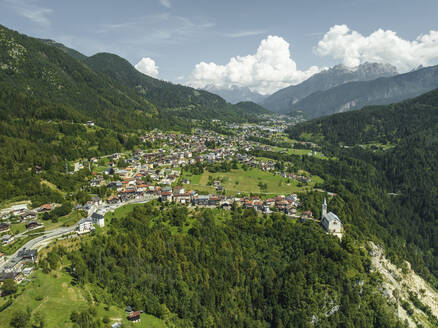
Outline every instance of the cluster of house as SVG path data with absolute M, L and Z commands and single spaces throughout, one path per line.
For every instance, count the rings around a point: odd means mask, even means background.
M 27 203 L 12 206 L 1 211 L 0 216 L 3 221 L 0 224 L 1 244 L 5 246 L 11 244 L 15 241 L 15 236 L 9 233 L 11 223 L 25 223 L 26 230 L 31 230 L 39 228 L 43 226 L 43 224 L 37 220 L 39 214 L 47 211 L 51 211 L 58 204 L 45 204 L 33 210 L 29 210 Z
M 296 215 L 296 209 L 299 205 L 299 200 L 296 194 L 278 196 L 267 199 L 262 199 L 256 196 L 250 197 L 233 197 L 213 194 L 203 195 L 194 190 L 186 191 L 181 185 L 173 188 L 167 187 L 162 188 L 159 196 L 162 202 L 172 202 L 185 205 L 202 206 L 210 206 L 215 207 L 220 206 L 225 208 L 229 207 L 233 204 L 245 208 L 251 208 L 264 213 L 270 213 L 274 211 L 282 212 L 288 215 Z
M 14 280 L 17 284 L 21 283 L 24 278 L 25 277 L 31 274 L 33 265 L 37 260 L 37 250 L 22 248 L 13 259 L 9 261 L 7 267 L 4 267 L 2 272 L 0 272 L 0 286 L 6 280 L 10 279 Z M 0 265 L 3 265 L 5 262 L 4 255 L 0 253 Z

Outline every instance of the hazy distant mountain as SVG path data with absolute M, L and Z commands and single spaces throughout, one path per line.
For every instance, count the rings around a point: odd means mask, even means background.
M 353 82 L 346 83 L 324 91 L 319 91 L 312 94 L 292 105 L 290 111 L 302 110 L 308 119 L 361 108 L 370 105 L 380 105 L 392 103 L 415 97 L 438 87 L 438 66 L 433 66 L 415 70 L 407 73 L 385 78 L 381 78 L 369 81 Z
M 305 81 L 297 85 L 287 87 L 276 92 L 261 102 L 264 107 L 276 112 L 285 113 L 289 111 L 296 102 L 315 92 L 326 90 L 348 82 L 373 80 L 382 77 L 390 77 L 398 74 L 396 68 L 389 64 L 365 63 L 355 68 L 349 68 L 342 65 L 338 65 L 314 75 Z
M 250 101 L 254 102 L 259 103 L 264 100 L 267 96 L 262 95 L 256 92 L 251 91 L 248 87 L 240 87 L 234 85 L 229 88 L 218 88 L 213 85 L 209 85 L 202 89 L 218 95 L 225 99 L 228 102 L 234 104 L 244 101 Z

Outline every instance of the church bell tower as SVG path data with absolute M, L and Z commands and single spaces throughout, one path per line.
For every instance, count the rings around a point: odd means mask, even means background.
M 327 205 L 326 198 L 324 198 L 324 201 L 322 205 L 321 219 L 323 219 L 327 213 Z

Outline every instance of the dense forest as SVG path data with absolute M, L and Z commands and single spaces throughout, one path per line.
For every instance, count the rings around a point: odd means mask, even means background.
M 253 210 L 244 210 L 238 207 L 230 211 L 204 209 L 191 213 L 186 207 L 153 203 L 136 207 L 124 217 L 112 219 L 108 232 L 83 243 L 79 249 L 66 254 L 64 249 L 57 248 L 48 256 L 49 262 L 42 264 L 46 269 L 57 268 L 60 257 L 67 256 L 71 264 L 70 271 L 78 284 L 91 283 L 94 287 L 95 299 L 99 302 L 129 305 L 168 320 L 169 325 L 180 327 L 373 327 L 403 327 L 393 318 L 393 310 L 377 291 L 378 277 L 370 273 L 370 262 L 366 250 L 358 247 L 349 236 L 340 244 L 338 238 L 322 233 L 322 228 L 313 223 L 299 224 L 279 214 L 261 217 Z
M 414 269 L 438 286 L 438 239 L 438 227 L 436 223 L 438 216 L 438 91 L 433 91 L 417 98 L 399 104 L 366 108 L 359 111 L 334 115 L 326 118 L 305 122 L 289 130 L 290 137 L 316 140 L 323 145 L 326 151 L 340 160 L 330 173 L 333 183 L 330 187 L 335 192 L 339 192 L 345 197 L 345 188 L 354 192 L 356 198 L 362 201 L 362 206 L 372 206 L 373 211 L 369 213 L 370 220 L 369 229 L 363 230 L 384 240 L 394 260 L 408 259 L 412 264 Z M 356 174 L 352 175 L 348 173 L 353 168 L 357 168 Z M 315 170 L 328 170 L 328 165 Z

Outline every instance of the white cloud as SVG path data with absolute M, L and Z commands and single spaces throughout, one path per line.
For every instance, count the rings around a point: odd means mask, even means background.
M 169 12 L 155 14 L 147 15 L 131 19 L 128 21 L 101 25 L 97 30 L 97 34 L 106 34 L 117 35 L 123 38 L 122 44 L 130 46 L 134 45 L 149 46 L 154 46 L 166 44 L 185 44 L 188 40 L 199 39 L 208 32 L 215 24 L 205 20 L 195 20 L 182 16 L 174 15 Z
M 231 33 L 223 34 L 223 36 L 231 38 L 238 38 L 252 36 L 263 34 L 264 34 L 267 32 L 263 30 L 248 30 L 246 31 L 235 32 Z
M 159 73 L 158 68 L 154 60 L 148 57 L 143 57 L 135 66 L 136 69 L 142 73 L 153 77 L 157 77 Z
M 168 8 L 172 7 L 171 6 L 171 4 L 170 0 L 160 0 L 160 3 L 164 6 Z
M 37 5 L 34 1 L 24 0 L 6 0 L 6 3 L 18 14 L 30 20 L 35 23 L 44 27 L 49 27 L 50 23 L 49 16 L 52 14 L 53 10 L 48 8 L 44 8 Z
M 187 83 L 196 88 L 203 88 L 209 85 L 213 85 L 219 88 L 229 88 L 233 85 L 248 87 L 253 91 L 263 94 L 269 94 L 292 84 L 300 83 L 314 74 L 320 71 L 319 67 L 314 66 L 305 71 L 298 70 L 289 50 L 289 43 L 279 36 L 268 36 L 266 39 L 262 40 L 255 54 L 251 55 L 232 57 L 226 65 L 219 65 L 212 62 L 210 63 L 202 62 L 196 65 Z
M 316 53 L 322 56 L 329 56 L 335 59 L 341 59 L 346 66 L 353 67 L 365 62 L 370 62 L 389 63 L 395 66 L 401 71 L 406 71 L 421 65 L 432 65 L 438 62 L 438 31 L 431 30 L 428 34 L 418 36 L 415 40 L 411 41 L 403 39 L 394 32 L 390 30 L 385 30 L 379 29 L 368 36 L 364 36 L 358 32 L 350 29 L 347 25 L 335 25 L 326 33 L 315 49 Z

